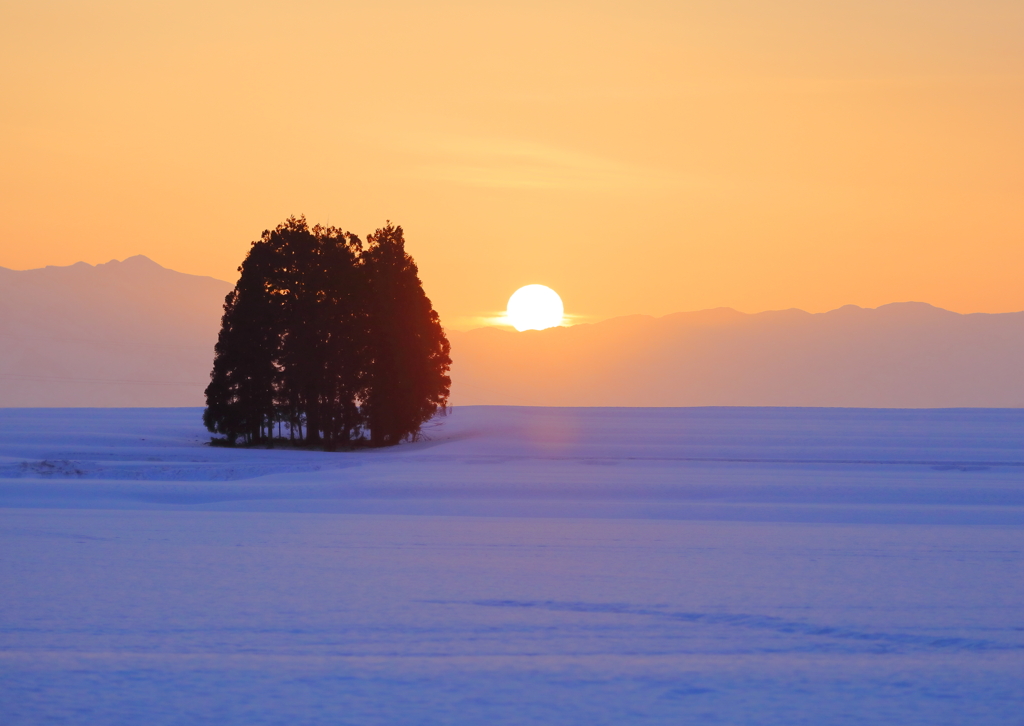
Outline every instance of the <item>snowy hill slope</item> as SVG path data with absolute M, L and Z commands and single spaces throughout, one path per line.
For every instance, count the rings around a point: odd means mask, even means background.
M 580 408 L 460 407 L 428 424 L 425 441 L 386 449 L 333 454 L 314 451 L 210 448 L 199 410 L 0 410 L 0 506 L 177 506 L 302 511 L 554 516 L 619 516 L 700 519 L 747 519 L 780 521 L 1024 523 L 1024 410 L 895 410 L 735 408 Z
M 166 269 L 142 255 L 94 266 L 81 262 L 70 266 L 18 271 L 0 268 L 0 406 L 202 406 L 202 392 L 208 380 L 224 297 L 232 286 L 227 282 Z

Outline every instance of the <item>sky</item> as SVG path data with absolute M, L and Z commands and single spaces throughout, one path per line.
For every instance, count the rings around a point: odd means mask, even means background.
M 73 2 L 0 0 L 0 266 L 19 269 L 147 255 L 168 268 L 232 281 L 251 241 L 293 213 L 364 235 L 389 220 L 402 225 L 428 294 L 448 327 L 470 329 L 502 309 L 515 288 L 537 282 L 558 290 L 575 322 L 639 313 L 655 315 L 725 306 L 748 312 L 795 307 L 813 312 L 915 299 L 963 313 L 1024 310 L 1024 4 L 1017 0 L 870 0 L 494 2 Z

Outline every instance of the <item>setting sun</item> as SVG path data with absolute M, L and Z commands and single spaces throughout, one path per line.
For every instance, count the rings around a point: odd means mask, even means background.
M 507 320 L 517 331 L 540 330 L 561 325 L 563 320 L 564 308 L 562 300 L 554 290 L 543 285 L 533 284 L 519 288 L 510 298 L 507 307 Z

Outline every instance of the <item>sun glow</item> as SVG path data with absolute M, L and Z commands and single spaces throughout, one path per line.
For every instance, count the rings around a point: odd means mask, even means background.
M 561 299 L 555 291 L 543 285 L 531 284 L 518 289 L 509 299 L 507 307 L 507 320 L 517 331 L 540 330 L 561 325 L 564 317 L 564 307 Z

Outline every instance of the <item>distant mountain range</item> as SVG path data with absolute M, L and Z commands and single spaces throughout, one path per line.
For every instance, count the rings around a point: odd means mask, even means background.
M 746 314 L 725 308 L 669 315 L 664 317 L 627 316 L 593 324 L 518 333 L 492 328 L 452 334 L 456 403 L 579 406 L 780 406 L 894 407 L 1024 407 L 1024 313 L 961 315 L 921 303 L 907 302 L 866 309 L 851 305 L 819 315 L 793 310 Z
M 232 285 L 224 281 L 171 271 L 141 255 L 94 266 L 81 262 L 70 266 L 18 271 L 0 268 L 0 406 L 202 406 L 203 392 L 209 376 L 223 302 Z
M 921 303 L 897 303 L 870 310 L 851 305 L 820 315 L 793 310 L 746 314 L 726 308 L 662 316 L 626 316 L 592 324 L 521 333 L 495 328 L 449 333 L 454 357 L 452 403 L 569 406 L 709 406 L 1024 407 L 1024 313 L 960 315 Z M 94 266 L 85 263 L 23 271 L 0 268 L 0 406 L 202 406 L 224 299 L 232 286 L 228 282 L 171 271 L 142 256 Z

